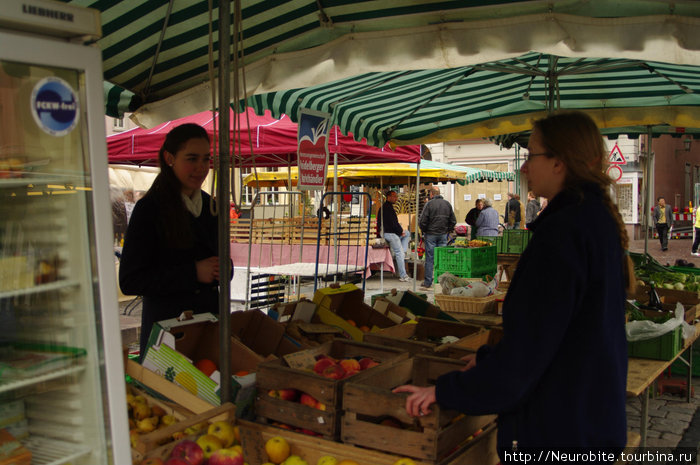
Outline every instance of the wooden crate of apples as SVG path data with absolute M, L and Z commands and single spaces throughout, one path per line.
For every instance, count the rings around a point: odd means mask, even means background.
M 418 355 L 413 358 L 403 360 L 391 365 L 380 367 L 357 380 L 346 383 L 343 390 L 343 406 L 345 410 L 342 420 L 341 440 L 346 443 L 435 462 L 449 461 L 453 457 L 461 453 L 464 448 L 489 425 L 495 421 L 495 415 L 467 416 L 455 411 L 442 409 L 438 404 L 432 404 L 430 413 L 420 417 L 412 417 L 404 410 L 407 394 L 391 392 L 396 387 L 406 384 L 432 386 L 440 375 L 464 367 L 464 362 L 440 357 Z
M 190 414 L 186 415 L 174 408 L 169 408 L 169 404 L 132 390 L 128 395 L 130 426 L 133 420 L 136 427 L 131 430 L 132 460 L 135 465 L 240 465 L 244 464 L 238 427 L 235 423 L 235 406 L 229 402 L 198 415 Z M 144 418 L 136 420 L 139 416 Z
M 313 435 L 317 435 L 332 439 L 337 439 L 340 431 L 339 423 L 341 415 L 342 386 L 347 380 L 370 372 L 379 366 L 407 358 L 409 354 L 399 349 L 341 339 L 337 339 L 316 348 L 287 355 L 280 359 L 262 363 L 258 367 L 256 383 L 257 391 L 255 406 L 256 415 L 272 423 Z

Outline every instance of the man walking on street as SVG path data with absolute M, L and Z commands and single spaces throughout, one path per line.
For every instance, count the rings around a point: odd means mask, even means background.
M 508 193 L 508 197 L 509 199 L 506 205 L 505 216 L 504 216 L 506 224 L 506 229 L 519 229 L 521 220 L 521 206 L 520 202 L 513 193 Z
M 456 224 L 456 219 L 454 212 L 450 203 L 443 199 L 438 188 L 432 187 L 430 190 L 430 200 L 424 207 L 419 220 L 419 225 L 422 232 L 425 245 L 426 258 L 425 267 L 425 277 L 421 287 L 424 290 L 430 290 L 433 283 L 434 248 L 447 246 L 447 234 L 453 230 Z
M 666 205 L 665 200 L 663 196 L 659 196 L 657 199 L 657 204 L 653 210 L 653 217 L 655 226 L 658 233 L 662 251 L 668 251 L 668 236 L 669 230 L 673 225 L 673 215 L 670 207 Z
M 377 214 L 377 227 L 378 237 L 383 237 L 389 245 L 396 259 L 397 269 L 399 273 L 399 281 L 406 282 L 410 280 L 405 269 L 405 252 L 407 251 L 410 239 L 409 233 L 403 229 L 399 222 L 394 206 L 398 198 L 397 192 L 392 190 L 386 195 L 386 200 Z

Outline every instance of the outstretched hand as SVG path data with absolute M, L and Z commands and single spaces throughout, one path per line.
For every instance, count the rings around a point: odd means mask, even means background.
M 402 385 L 392 390 L 393 393 L 407 392 L 411 394 L 406 399 L 406 412 L 413 417 L 422 416 L 430 413 L 430 405 L 436 402 L 435 386 L 422 387 L 411 385 Z
M 469 354 L 467 355 L 466 355 L 459 360 L 461 360 L 465 362 L 465 366 L 460 369 L 460 371 L 467 371 L 476 366 L 476 354 Z
M 219 265 L 217 256 L 214 256 L 198 261 L 196 263 L 197 281 L 208 284 L 214 281 L 219 279 Z

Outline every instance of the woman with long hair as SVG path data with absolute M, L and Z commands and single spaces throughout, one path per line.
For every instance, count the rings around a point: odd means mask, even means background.
M 218 313 L 218 287 L 219 273 L 217 239 L 217 217 L 211 214 L 212 198 L 200 189 L 210 168 L 210 143 L 208 134 L 202 127 L 195 124 L 184 124 L 174 128 L 168 133 L 159 153 L 160 172 L 145 195 L 134 207 L 127 229 L 118 276 L 123 294 L 143 296 L 140 341 L 140 357 L 144 358 L 153 322 L 178 317 L 183 311 L 191 310 L 195 313 L 211 312 Z
M 605 174 L 607 153 L 601 134 L 593 121 L 581 112 L 554 114 L 535 123 L 522 171 L 535 195 L 549 198 L 549 205 L 530 226 L 533 235 L 517 266 L 503 305 L 503 337 L 496 345 L 481 347 L 475 355 L 465 357 L 465 369 L 440 376 L 433 387 L 400 386 L 395 392 L 409 392 L 406 405 L 408 413 L 415 416 L 425 414 L 432 403 L 473 415 L 498 414 L 498 450 L 503 464 L 519 460 L 514 452 L 564 451 L 596 454 L 581 460 L 593 463 L 615 461 L 598 454 L 619 454 L 626 442 L 626 405 L 627 345 L 624 328 L 625 289 L 633 282 L 626 253 L 628 237 L 620 215 L 610 196 L 611 179 Z

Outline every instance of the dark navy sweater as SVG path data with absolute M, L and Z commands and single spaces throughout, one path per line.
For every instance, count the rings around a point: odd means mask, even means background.
M 518 264 L 503 305 L 503 339 L 496 345 L 482 347 L 477 354 L 477 366 L 468 371 L 447 373 L 437 380 L 436 395 L 439 405 L 471 414 L 498 414 L 498 453 L 504 463 L 513 461 L 503 453 L 511 452 L 515 443 L 518 450 L 548 450 L 555 449 L 620 451 L 626 443 L 626 419 L 625 408 L 627 361 L 627 345 L 624 329 L 624 306 L 623 255 L 615 222 L 604 205 L 598 187 L 588 186 L 578 192 L 566 191 L 556 196 L 532 225 L 533 235 Z

